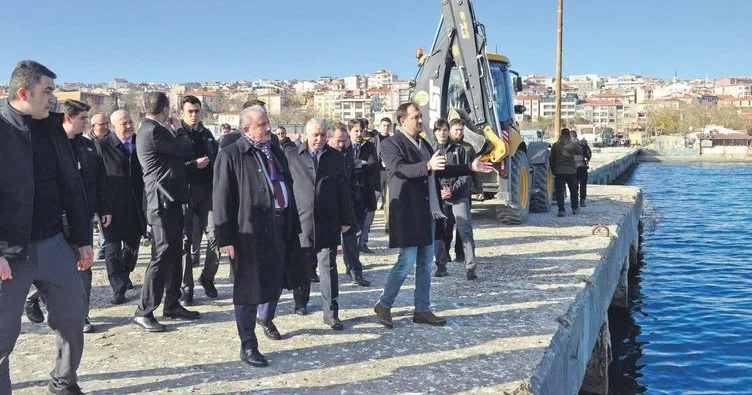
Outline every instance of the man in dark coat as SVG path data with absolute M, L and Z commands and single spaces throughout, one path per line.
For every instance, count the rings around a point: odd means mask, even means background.
M 200 233 L 205 233 L 207 238 L 207 245 L 205 263 L 198 281 L 204 290 L 205 295 L 210 298 L 215 298 L 219 295 L 214 282 L 219 263 L 219 251 L 216 241 L 212 207 L 212 196 L 213 168 L 218 150 L 218 145 L 211 132 L 202 125 L 201 120 L 202 105 L 197 97 L 189 95 L 182 99 L 181 104 L 182 117 L 181 130 L 190 137 L 193 143 L 193 155 L 191 160 L 185 162 L 185 166 L 191 194 L 191 203 L 184 206 L 183 262 L 182 293 L 181 302 L 185 305 L 191 305 L 193 301 L 194 278 L 193 273 L 193 247 L 196 247 L 196 255 L 200 246 L 201 235 L 194 237 L 194 228 L 197 220 Z M 195 237 L 198 245 L 193 245 Z
M 290 139 L 287 135 L 286 129 L 282 126 L 278 126 L 275 130 L 274 134 L 276 135 L 279 141 L 280 147 L 283 151 L 287 151 L 296 148 L 297 144 Z
M 354 180 L 358 187 L 356 194 L 360 203 L 355 213 L 358 226 L 362 231 L 358 239 L 358 248 L 363 252 L 368 253 L 372 252 L 367 245 L 368 235 L 374 216 L 378 199 L 380 195 L 380 178 L 379 161 L 375 144 L 373 138 L 369 141 L 364 138 L 367 132 L 367 123 L 360 119 L 352 119 L 348 125 L 352 152 L 355 162 Z
M 300 227 L 293 190 L 293 181 L 286 158 L 281 149 L 269 143 L 271 131 L 266 113 L 260 106 L 251 106 L 241 112 L 242 137 L 219 152 L 214 170 L 213 209 L 217 238 L 221 251 L 230 258 L 234 273 L 233 301 L 237 327 L 241 343 L 240 359 L 254 366 L 267 366 L 268 362 L 258 350 L 258 342 L 254 332 L 256 322 L 261 325 L 266 336 L 278 341 L 281 337 L 272 321 L 283 286 L 290 288 L 301 286 L 310 274 L 301 265 L 308 265 L 298 258 Z
M 581 155 L 581 150 L 579 145 L 576 141 L 572 141 L 571 135 L 569 129 L 565 128 L 561 130 L 558 141 L 552 145 L 550 156 L 550 165 L 554 178 L 554 191 L 558 208 L 558 217 L 565 217 L 565 197 L 567 185 L 570 192 L 570 197 L 572 212 L 576 216 L 579 212 L 576 156 Z
M 455 177 L 472 174 L 473 171 L 489 172 L 493 170 L 490 164 L 484 163 L 477 159 L 471 163 L 447 167 L 445 157 L 433 151 L 428 142 L 419 136 L 422 126 L 422 115 L 417 105 L 413 103 L 404 103 L 397 108 L 396 116 L 401 129 L 393 136 L 382 143 L 382 154 L 389 176 L 390 206 L 389 213 L 390 217 L 389 242 L 391 248 L 400 248 L 399 258 L 387 277 L 384 290 L 374 308 L 379 323 L 388 328 L 394 328 L 390 310 L 408 273 L 415 267 L 415 309 L 412 322 L 434 325 L 446 325 L 446 319 L 435 315 L 430 310 L 430 294 L 431 266 L 434 255 L 435 218 L 443 218 L 439 198 L 439 185 L 438 177 Z
M 104 164 L 107 189 L 105 199 L 109 204 L 113 221 L 103 228 L 105 240 L 105 256 L 108 278 L 113 291 L 112 304 L 121 304 L 126 302 L 125 294 L 127 289 L 133 288 L 129 276 L 134 269 L 137 261 L 141 237 L 145 232 L 145 220 L 143 212 L 143 196 L 144 186 L 142 170 L 137 157 L 136 140 L 132 118 L 127 111 L 117 110 L 109 117 L 115 131 L 94 142 Z
M 353 212 L 350 194 L 345 175 L 344 157 L 340 152 L 326 147 L 326 134 L 324 121 L 313 119 L 306 124 L 306 141 L 295 149 L 286 152 L 293 180 L 297 208 L 301 223 L 300 243 L 304 259 L 313 264 L 314 260 L 318 262 L 320 273 L 320 287 L 323 300 L 324 323 L 336 330 L 340 330 L 344 327 L 338 317 L 338 277 L 336 265 L 337 247 L 340 243 L 341 233 L 345 233 L 356 224 Z M 307 306 L 310 296 L 310 281 L 304 286 L 294 290 L 295 308 L 296 313 L 303 315 L 307 313 Z
M 18 62 L 10 78 L 8 102 L 0 114 L 0 279 L 0 394 L 10 394 L 12 389 L 9 371 L 9 358 L 20 332 L 25 299 L 32 283 L 37 285 L 47 302 L 49 326 L 56 335 L 57 349 L 55 366 L 51 373 L 52 378 L 47 389 L 50 394 L 81 394 L 76 373 L 83 353 L 84 339 L 82 331 L 86 314 L 85 290 L 78 271 L 89 270 L 93 261 L 91 219 L 84 195 L 84 188 L 74 155 L 62 125 L 62 115 L 49 112 L 55 99 L 53 94 L 55 74 L 43 65 L 31 60 Z M 79 248 L 80 257 L 78 263 L 69 245 Z M 64 212 L 68 234 L 64 236 Z
M 588 144 L 587 140 L 584 138 L 577 140 L 577 131 L 571 131 L 570 130 L 573 142 L 577 144 L 579 148 L 579 153 L 575 155 L 575 160 L 577 168 L 577 178 L 579 193 L 579 207 L 586 207 L 588 175 L 589 163 L 592 157 L 592 151 Z
M 183 205 L 190 202 L 190 193 L 185 170 L 185 162 L 191 160 L 194 154 L 192 141 L 187 134 L 179 129 L 179 121 L 169 116 L 169 100 L 164 92 L 149 92 L 144 95 L 144 104 L 147 115 L 139 127 L 137 145 L 138 159 L 143 171 L 146 207 L 145 211 L 147 222 L 152 226 L 152 256 L 146 271 L 140 301 L 134 317 L 134 323 L 149 332 L 163 332 L 166 328 L 154 318 L 153 312 L 164 298 L 163 317 L 170 318 L 197 319 L 201 315 L 196 311 L 189 311 L 179 303 L 182 272 L 181 257 L 183 233 Z
M 104 166 L 98 153 L 94 142 L 83 136 L 88 120 L 88 112 L 90 108 L 88 104 L 74 100 L 67 100 L 59 106 L 63 116 L 63 126 L 74 154 L 84 185 L 85 197 L 91 218 L 101 217 L 103 223 L 109 225 L 111 218 L 108 202 L 105 196 L 105 179 Z M 44 316 L 40 307 L 41 292 L 33 285 L 27 299 L 25 308 L 27 317 L 31 322 L 40 323 L 44 321 Z M 84 333 L 94 332 L 94 327 L 90 322 L 88 316 L 88 309 L 90 298 L 92 282 L 92 273 L 89 269 L 80 272 L 86 294 L 87 310 L 87 316 L 83 329 Z M 80 259 L 77 246 L 71 246 L 77 260 Z
M 366 212 L 361 200 L 363 186 L 362 177 L 355 177 L 356 170 L 353 150 L 347 130 L 347 126 L 341 123 L 337 123 L 327 132 L 328 142 L 328 146 L 344 154 L 345 176 L 349 188 L 354 209 L 354 212 Z M 370 282 L 363 277 L 363 268 L 360 258 L 360 250 L 358 246 L 358 241 L 360 229 L 356 226 L 354 226 L 346 232 L 342 232 L 342 253 L 347 272 L 352 283 L 362 286 L 370 286 Z

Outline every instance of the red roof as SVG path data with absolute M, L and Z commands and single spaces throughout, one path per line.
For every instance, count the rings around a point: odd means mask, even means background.
M 540 99 L 540 97 L 539 96 L 531 95 L 517 95 L 519 96 L 515 96 L 515 100 L 522 101 L 539 101 Z
M 613 106 L 622 105 L 622 103 L 618 101 L 600 100 L 588 100 L 579 104 L 583 105 L 602 106 Z

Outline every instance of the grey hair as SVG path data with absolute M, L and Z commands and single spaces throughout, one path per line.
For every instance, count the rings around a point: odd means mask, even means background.
M 341 122 L 335 122 L 329 130 L 328 129 L 327 135 L 329 138 L 333 138 L 336 132 L 336 131 L 340 131 L 346 134 L 348 133 L 347 128 L 345 124 Z
M 266 114 L 265 108 L 260 105 L 253 105 L 242 110 L 240 114 L 240 124 L 239 126 L 241 130 L 246 127 L 250 127 L 252 122 L 252 118 L 251 114 Z
M 327 130 L 327 124 L 325 120 L 323 119 L 312 118 L 306 123 L 305 128 L 306 134 L 316 126 L 320 126 L 323 130 Z

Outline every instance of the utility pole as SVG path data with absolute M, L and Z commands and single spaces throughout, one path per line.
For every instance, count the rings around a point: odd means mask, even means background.
M 562 42 L 563 20 L 563 0 L 558 0 L 558 18 L 557 41 L 556 75 L 555 92 L 556 96 L 555 101 L 554 136 L 554 140 L 558 140 L 561 127 L 561 112 L 562 90 Z

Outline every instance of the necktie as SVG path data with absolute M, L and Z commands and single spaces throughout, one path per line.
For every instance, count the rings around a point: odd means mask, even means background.
M 273 160 L 268 158 L 267 163 L 267 169 L 269 173 L 271 178 L 274 191 L 274 197 L 278 208 L 285 208 L 285 202 L 282 187 L 277 175 L 276 168 Z
M 318 158 L 317 151 L 316 153 L 315 151 L 311 153 L 311 156 L 313 160 L 315 170 L 318 166 Z
M 354 155 L 355 159 L 358 159 L 359 156 L 360 144 L 354 144 Z
M 122 143 L 129 154 L 132 153 L 131 147 L 131 143 L 130 141 L 126 141 Z

